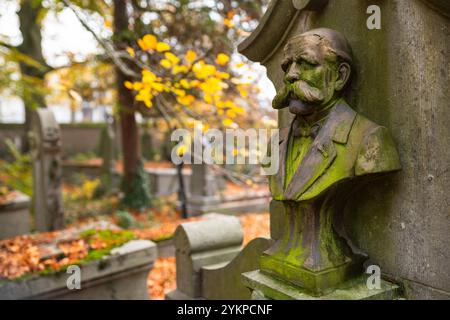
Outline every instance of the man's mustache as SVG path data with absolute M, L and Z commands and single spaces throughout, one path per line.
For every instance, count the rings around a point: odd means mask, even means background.
M 320 103 L 324 100 L 324 96 L 323 92 L 319 89 L 311 86 L 303 80 L 300 80 L 294 83 L 286 85 L 278 92 L 274 99 L 272 104 L 274 109 L 281 109 L 289 106 L 291 100 L 300 100 L 303 102 L 310 104 L 316 104 Z

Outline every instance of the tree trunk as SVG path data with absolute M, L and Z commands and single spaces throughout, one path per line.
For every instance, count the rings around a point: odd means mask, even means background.
M 18 51 L 22 54 L 28 56 L 41 65 L 41 67 L 32 66 L 23 62 L 19 64 L 22 76 L 27 81 L 31 80 L 33 83 L 29 85 L 25 85 L 22 90 L 21 97 L 24 103 L 25 115 L 24 131 L 22 141 L 22 152 L 29 152 L 28 133 L 31 123 L 31 113 L 34 108 L 46 108 L 45 96 L 41 88 L 48 68 L 43 56 L 41 42 L 42 42 L 41 27 L 38 21 L 39 17 L 39 13 L 42 8 L 42 1 L 27 0 L 23 0 L 18 14 L 20 25 L 20 29 L 23 39 L 22 44 L 18 47 Z
M 132 92 L 124 87 L 124 81 L 131 80 L 116 67 L 117 83 L 117 91 L 119 103 L 119 111 L 123 160 L 123 170 L 122 191 L 124 194 L 123 203 L 127 206 L 137 209 L 141 209 L 149 206 L 148 186 L 146 181 L 141 158 L 140 142 L 138 126 L 135 115 L 134 100 Z M 114 0 L 114 35 L 117 47 L 123 49 L 127 45 L 121 42 L 121 33 L 126 32 L 129 26 L 127 8 L 127 1 L 121 0 Z

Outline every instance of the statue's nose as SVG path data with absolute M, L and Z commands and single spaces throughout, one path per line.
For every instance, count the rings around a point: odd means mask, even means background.
M 299 80 L 300 78 L 300 69 L 298 64 L 296 63 L 292 63 L 289 68 L 287 73 L 285 77 L 285 80 L 289 83 L 293 83 Z

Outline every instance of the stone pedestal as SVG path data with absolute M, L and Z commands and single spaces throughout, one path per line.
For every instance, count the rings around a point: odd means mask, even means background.
M 397 299 L 400 294 L 400 287 L 387 281 L 381 280 L 381 284 L 380 289 L 369 289 L 366 284 L 366 277 L 362 276 L 346 282 L 342 284 L 335 290 L 329 292 L 321 296 L 315 296 L 301 288 L 287 283 L 277 279 L 258 270 L 242 274 L 242 281 L 252 292 L 252 299 L 257 300 L 267 299 L 282 300 L 390 300 Z

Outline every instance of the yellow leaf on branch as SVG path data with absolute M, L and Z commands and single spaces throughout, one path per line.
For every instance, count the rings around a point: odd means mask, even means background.
M 155 82 L 151 84 L 152 87 L 155 91 L 159 92 L 163 92 L 165 90 L 165 86 L 161 83 Z
M 183 97 L 181 96 L 177 97 L 177 102 L 181 104 L 187 106 L 191 105 L 195 100 L 195 97 L 191 95 L 187 95 Z
M 238 85 L 237 88 L 241 96 L 241 97 L 246 98 L 249 94 L 246 88 L 246 86 L 242 85 Z
M 213 101 L 213 99 L 211 95 L 205 94 L 203 98 L 206 103 L 212 103 Z
M 185 89 L 190 89 L 191 87 L 191 86 L 188 80 L 184 79 L 181 79 L 180 81 L 180 85 Z
M 166 59 L 168 60 L 174 65 L 178 64 L 180 61 L 180 60 L 177 56 L 170 52 L 166 52 L 165 55 Z
M 187 73 L 188 71 L 188 67 L 183 65 L 182 66 L 178 65 L 175 65 L 172 70 L 172 74 L 177 75 L 175 74 L 183 73 Z
M 182 156 L 188 151 L 188 147 L 185 145 L 183 144 L 179 146 L 178 147 L 176 151 L 176 152 L 178 156 Z
M 216 63 L 223 66 L 227 64 L 229 62 L 230 58 L 229 56 L 223 53 L 219 53 L 217 56 L 216 61 Z
M 131 90 L 132 88 L 133 90 L 133 83 L 129 81 L 125 81 L 124 84 L 124 85 L 126 88 Z
M 216 74 L 216 78 L 217 77 L 221 79 L 229 79 L 231 77 L 230 74 L 229 74 L 225 72 L 217 72 Z
M 127 47 L 126 50 L 131 57 L 135 57 L 135 52 L 133 48 L 129 47 Z
M 163 42 L 158 42 L 156 46 L 156 50 L 159 52 L 165 52 L 170 50 L 171 48 L 172 47 L 168 44 Z
M 146 51 L 150 50 L 154 50 L 157 48 L 157 44 L 158 42 L 156 36 L 149 34 L 148 34 L 143 37 L 143 38 L 138 40 L 138 44 L 141 48 L 142 50 Z
M 222 122 L 224 126 L 228 127 L 234 124 L 233 120 L 232 120 L 228 118 L 227 118 L 222 121 Z
M 211 76 L 215 75 L 215 74 L 217 70 L 215 66 L 213 65 L 207 64 L 202 60 L 200 61 L 194 65 L 193 70 L 193 71 L 195 75 L 198 79 L 205 79 Z
M 147 83 L 152 83 L 158 80 L 157 76 L 154 73 L 149 70 L 143 70 L 142 73 L 142 82 Z
M 185 59 L 188 63 L 192 64 L 197 58 L 197 55 L 195 51 L 191 50 L 190 50 L 186 53 L 185 58 Z
M 133 85 L 133 90 L 138 91 L 142 89 L 143 88 L 143 84 L 140 82 L 134 82 Z
M 170 69 L 172 68 L 172 64 L 169 60 L 165 59 L 164 59 L 160 61 L 160 65 L 164 67 L 166 69 Z
M 178 89 L 173 89 L 172 91 L 176 96 L 180 97 L 184 97 L 186 96 L 186 92 L 184 90 Z
M 228 27 L 229 28 L 233 28 L 234 26 L 234 24 L 232 20 L 228 19 L 224 19 L 224 25 Z

